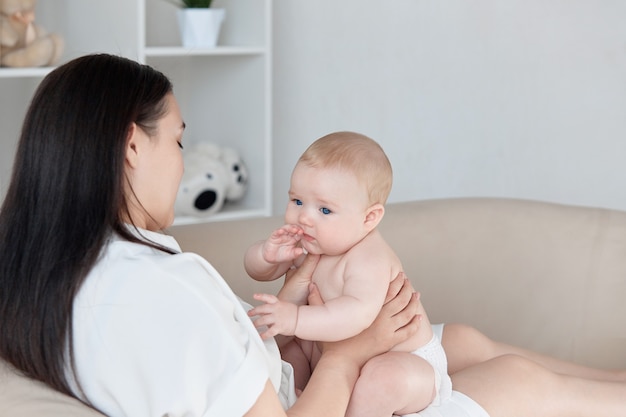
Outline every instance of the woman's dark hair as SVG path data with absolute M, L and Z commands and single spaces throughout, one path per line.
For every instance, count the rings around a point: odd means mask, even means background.
M 138 241 L 123 223 L 128 220 L 124 191 L 125 145 L 133 122 L 150 135 L 155 135 L 158 121 L 167 112 L 165 96 L 172 91 L 172 85 L 166 76 L 148 66 L 117 56 L 98 54 L 77 58 L 59 67 L 45 77 L 35 93 L 26 115 L 14 162 L 11 182 L 0 212 L 0 356 L 27 376 L 42 381 L 58 391 L 74 396 L 66 372 L 73 369 L 72 338 L 72 315 L 74 298 L 85 278 L 98 259 L 100 252 L 114 232 L 129 240 Z

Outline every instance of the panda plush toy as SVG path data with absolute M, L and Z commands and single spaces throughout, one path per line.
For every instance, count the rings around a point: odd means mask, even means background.
M 203 142 L 185 148 L 183 155 L 185 167 L 175 204 L 175 212 L 177 216 L 208 217 L 220 211 L 226 202 L 233 202 L 242 199 L 247 189 L 249 173 L 245 164 L 236 150 L 232 148 L 222 147 L 212 143 Z

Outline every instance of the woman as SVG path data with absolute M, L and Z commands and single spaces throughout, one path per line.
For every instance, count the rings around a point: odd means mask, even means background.
M 25 374 L 80 399 L 111 416 L 215 415 L 280 416 L 288 404 L 287 415 L 342 416 L 362 364 L 409 336 L 417 330 L 416 298 L 402 276 L 391 285 L 388 301 L 372 327 L 353 339 L 323 346 L 323 356 L 304 392 L 293 405 L 293 390 L 282 385 L 286 382 L 274 344 L 264 345 L 241 304 L 210 264 L 194 254 L 182 253 L 174 239 L 158 232 L 172 223 L 174 201 L 183 169 L 180 150 L 184 125 L 170 82 L 159 72 L 126 59 L 108 55 L 80 57 L 56 69 L 43 80 L 29 108 L 18 147 L 12 179 L 0 216 L 0 355 Z M 450 364 L 463 365 L 453 376 L 455 388 L 478 402 L 457 394 L 473 405 L 466 415 L 523 416 L 577 415 L 598 417 L 622 414 L 626 406 L 625 385 L 560 376 L 535 362 L 516 355 L 495 356 L 498 350 L 483 351 L 492 342 L 476 338 L 475 356 L 459 355 L 456 346 L 466 347 L 467 328 L 449 326 L 442 337 L 450 350 Z M 287 285 L 306 285 L 316 260 L 312 257 L 287 281 Z M 311 302 L 318 302 L 314 287 Z
M 169 80 L 159 72 L 126 59 L 105 55 L 81 57 L 53 71 L 40 85 L 27 112 L 17 152 L 12 180 L 0 216 L 0 350 L 2 358 L 29 376 L 77 398 L 110 415 L 220 415 L 242 415 L 251 408 L 268 416 L 284 414 L 276 392 L 282 382 L 280 360 L 276 350 L 266 349 L 238 300 L 208 263 L 191 254 L 182 254 L 173 239 L 156 232 L 172 223 L 174 199 L 183 170 L 180 148 L 184 126 Z M 361 364 L 407 337 L 402 334 L 412 332 L 416 303 L 407 284 L 397 307 L 387 312 L 387 320 L 399 321 L 397 334 L 382 331 L 378 345 L 362 343 L 329 346 L 326 350 L 323 369 L 289 414 L 342 415 Z M 393 317 L 409 303 L 403 318 Z

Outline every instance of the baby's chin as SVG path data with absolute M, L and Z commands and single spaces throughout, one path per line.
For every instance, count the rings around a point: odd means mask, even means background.
M 323 248 L 316 244 L 312 244 L 312 242 L 302 242 L 302 248 L 306 254 L 320 255 L 329 256 L 341 256 L 348 252 L 350 248 L 337 247 L 327 248 Z
M 318 255 L 322 255 L 324 254 L 322 250 L 317 246 L 303 241 L 301 244 L 303 250 L 305 255 L 308 254 Z

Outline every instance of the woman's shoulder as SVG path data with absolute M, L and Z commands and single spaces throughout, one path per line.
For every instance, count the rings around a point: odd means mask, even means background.
M 143 295 L 137 302 L 150 302 L 153 294 L 163 293 L 168 295 L 168 299 L 180 297 L 187 301 L 190 297 L 198 297 L 202 300 L 212 303 L 214 298 L 234 295 L 219 273 L 208 261 L 196 254 L 177 251 L 180 249 L 173 237 L 159 234 L 159 240 L 151 236 L 149 241 L 177 252 L 173 254 L 145 244 L 134 242 L 115 236 L 110 239 L 97 262 L 88 275 L 79 294 L 88 293 L 91 299 L 117 297 L 125 299 L 133 299 L 138 293 Z

